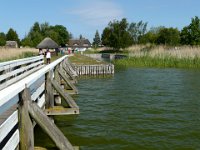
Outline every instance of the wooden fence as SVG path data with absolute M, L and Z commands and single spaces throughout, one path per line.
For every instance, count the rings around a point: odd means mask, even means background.
M 33 132 L 34 124 L 37 123 L 49 136 L 54 142 L 59 149 L 66 150 L 70 150 L 75 149 L 68 140 L 63 134 L 56 126 L 46 115 L 58 115 L 79 114 L 79 108 L 71 97 L 66 90 L 74 91 L 74 93 L 77 93 L 77 89 L 72 83 L 76 82 L 74 75 L 76 75 L 72 69 L 67 62 L 67 56 L 64 56 L 50 64 L 45 66 L 43 64 L 43 56 L 39 56 L 37 57 L 31 58 L 8 62 L 0 64 L 0 72 L 1 70 L 0 79 L 1 83 L 0 84 L 1 89 L 0 92 L 0 149 L 7 150 L 11 150 L 18 149 L 23 150 L 30 149 L 34 149 L 34 141 Z M 68 104 L 68 108 L 62 107 L 59 103 L 56 107 L 55 97 L 61 97 Z
M 78 75 L 101 75 L 114 74 L 114 65 L 112 64 L 104 64 L 100 65 L 74 65 L 74 69 Z

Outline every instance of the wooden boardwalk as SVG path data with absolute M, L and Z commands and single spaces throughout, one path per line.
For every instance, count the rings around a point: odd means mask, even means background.
M 63 57 L 46 66 L 44 65 L 43 56 L 38 56 L 30 58 L 1 63 L 0 64 L 0 134 L 0 149 L 5 150 L 11 150 L 18 149 L 23 150 L 30 149 L 34 149 L 34 124 L 37 123 L 48 135 L 54 142 L 59 149 L 66 150 L 72 150 L 77 149 L 77 147 L 73 147 L 69 141 L 51 120 L 47 115 L 64 115 L 79 114 L 79 108 L 72 98 L 69 93 L 78 94 L 78 89 L 74 85 L 77 81 L 75 77 L 76 73 L 70 65 L 67 60 L 67 56 L 63 56 Z M 61 103 L 55 102 L 55 98 L 63 100 L 68 104 L 67 108 L 61 106 Z M 60 106 L 56 106 L 57 103 Z

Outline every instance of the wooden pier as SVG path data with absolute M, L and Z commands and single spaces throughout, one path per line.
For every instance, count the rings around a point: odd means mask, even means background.
M 34 128 L 35 124 L 38 124 L 54 142 L 58 149 L 65 150 L 72 150 L 76 149 L 47 115 L 60 115 L 79 114 L 79 108 L 75 102 L 67 91 L 71 90 L 75 94 L 79 93 L 77 89 L 74 85 L 77 81 L 75 77 L 77 74 L 73 69 L 68 62 L 68 56 L 64 56 L 61 58 L 48 65 L 44 65 L 43 56 L 35 57 L 0 63 L 0 149 L 5 150 L 13 150 L 17 149 L 22 150 L 34 150 Z M 63 100 L 67 103 L 68 107 L 66 108 L 61 106 L 61 102 L 58 107 L 56 104 L 60 102 L 55 102 L 56 99 Z

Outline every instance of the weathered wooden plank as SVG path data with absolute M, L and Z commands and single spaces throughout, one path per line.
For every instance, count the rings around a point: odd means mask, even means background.
M 33 132 L 34 134 L 32 122 L 29 116 L 29 111 L 28 113 L 29 107 L 29 101 L 32 101 L 31 98 L 30 92 L 28 88 L 25 88 L 21 96 L 22 96 L 21 100 L 19 104 L 19 122 L 20 140 L 20 150 L 33 150 L 34 148 L 34 137 Z
M 16 82 L 17 81 L 18 81 L 23 78 L 32 73 L 38 70 L 44 66 L 42 65 L 40 66 L 39 66 L 28 71 L 22 74 L 11 79 L 7 81 L 2 84 L 0 84 L 0 90 Z
M 19 130 L 16 130 L 15 132 L 6 144 L 2 149 L 3 150 L 13 150 L 17 148 L 20 140 L 19 134 Z
M 64 80 L 71 88 L 72 89 L 78 94 L 78 89 L 74 86 L 75 85 L 71 83 L 69 79 L 68 79 L 64 73 L 65 72 L 63 72 L 60 70 L 58 70 L 58 72 L 60 75 Z
M 43 63 L 43 61 L 38 61 L 40 62 L 33 63 L 27 66 L 22 67 L 18 69 L 5 73 L 7 74 L 0 75 L 0 81 L 4 80 L 11 77 L 16 75 L 20 73 L 22 73 L 29 70 L 30 69 L 31 69 L 38 66 L 39 65 Z
M 12 68 L 26 64 L 33 62 L 39 61 L 40 60 L 44 60 L 44 56 L 35 56 L 37 57 L 32 57 L 28 58 L 15 60 L 11 61 L 7 61 L 7 62 L 0 63 L 0 71 L 6 70 L 7 69 Z M 44 61 L 43 62 L 44 64 Z
M 60 94 L 60 95 L 67 103 L 71 108 L 79 108 L 70 95 L 65 92 L 64 91 L 61 87 L 55 80 L 51 80 L 51 82 L 56 91 Z
M 60 150 L 73 150 L 73 146 L 71 144 L 68 140 L 58 128 L 46 115 L 38 106 L 38 105 L 31 101 L 29 101 L 29 112 L 31 116 L 44 131 L 45 132 L 46 132 Z
M 53 108 L 45 109 L 46 116 L 47 115 L 51 116 L 52 114 L 52 116 L 59 115 L 73 115 L 71 114 L 75 115 L 73 114 L 79 114 L 79 109 L 75 108 L 65 108 L 62 106 L 54 106 Z
M 2 141 L 8 134 L 18 122 L 18 111 L 16 110 L 12 115 L 8 116 L 7 115 L 4 117 L 8 117 L 6 121 L 3 122 L 0 126 L 0 144 Z

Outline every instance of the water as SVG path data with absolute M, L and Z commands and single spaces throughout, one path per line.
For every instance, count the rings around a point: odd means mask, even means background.
M 77 85 L 80 94 L 75 97 L 74 98 L 79 106 L 81 115 L 76 116 L 61 116 L 55 118 L 56 123 L 72 143 L 73 145 L 80 146 L 80 150 L 139 150 L 143 149 L 154 150 L 174 149 L 176 150 L 189 149 L 193 150 L 200 149 L 200 75 L 200 70 L 164 69 L 136 69 L 126 69 L 116 71 L 114 77 L 104 78 L 93 78 L 79 80 L 79 84 Z M 41 140 L 37 139 L 35 143 L 44 143 L 44 139 Z M 46 143 L 50 143 L 48 139 Z

